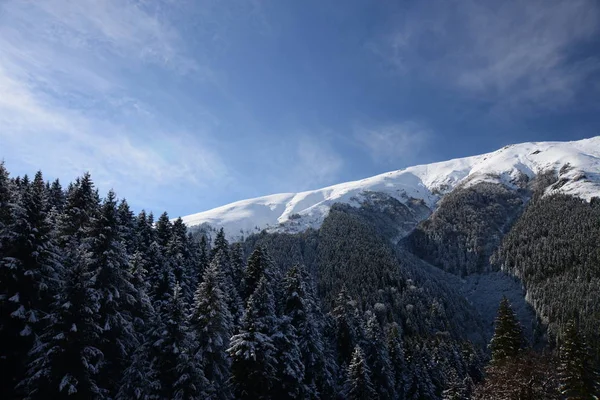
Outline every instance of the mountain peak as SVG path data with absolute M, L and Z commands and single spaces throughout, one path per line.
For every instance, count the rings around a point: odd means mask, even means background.
M 186 216 L 181 219 L 189 226 L 206 224 L 216 227 L 223 227 L 228 237 L 237 238 L 266 229 L 272 231 L 300 232 L 309 228 L 318 228 L 334 203 L 342 203 L 359 206 L 368 192 L 383 193 L 405 204 L 410 201 L 421 200 L 430 210 L 434 210 L 441 197 L 460 186 L 469 186 L 482 181 L 497 183 L 516 188 L 517 183 L 523 179 L 531 179 L 541 172 L 552 170 L 559 173 L 562 185 L 550 191 L 570 194 L 588 200 L 592 197 L 600 195 L 600 136 L 582 140 L 567 142 L 532 142 L 510 145 L 490 153 L 428 164 L 414 166 L 355 181 L 342 183 L 320 189 L 294 193 L 275 194 L 236 202 L 206 211 Z

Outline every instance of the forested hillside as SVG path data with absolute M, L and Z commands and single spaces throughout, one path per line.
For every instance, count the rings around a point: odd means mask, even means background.
M 586 349 L 584 339 L 597 346 L 592 326 L 598 319 L 597 297 L 592 292 L 597 285 L 597 206 L 567 197 L 535 198 L 515 224 L 493 257 L 494 265 L 522 278 L 536 309 L 546 320 L 561 350 L 556 356 L 545 350 L 530 351 L 507 300 L 501 305 L 494 332 L 460 290 L 460 278 L 426 263 L 409 250 L 426 259 L 426 248 L 408 247 L 396 240 L 406 227 L 416 225 L 415 210 L 378 196 L 359 207 L 335 204 L 319 229 L 295 234 L 259 233 L 239 243 L 228 243 L 223 230 L 189 230 L 181 219 L 171 220 L 165 212 L 157 218 L 144 211 L 134 214 L 125 201 L 112 192 L 99 194 L 89 173 L 63 188 L 58 181 L 46 182 L 41 174 L 13 178 L 0 163 L 0 362 L 2 399 L 428 399 L 506 398 L 501 389 L 510 375 L 512 390 L 528 390 L 533 398 L 558 398 L 560 392 L 587 393 L 596 390 L 594 374 L 578 375 L 572 371 L 592 371 L 595 360 Z M 447 200 L 452 207 L 437 211 L 447 222 L 437 224 L 444 233 L 454 214 L 485 221 L 476 238 L 494 236 L 481 253 L 487 258 L 502 239 L 489 229 L 504 229 L 523 201 L 501 190 L 486 187 L 485 195 L 466 194 L 468 210 L 460 211 L 460 201 Z M 461 237 L 437 247 L 435 260 L 452 260 L 447 270 L 460 275 L 487 269 L 484 262 L 442 256 L 444 251 L 468 242 Z M 561 367 L 560 372 L 549 376 L 553 363 Z M 538 250 L 539 236 L 550 239 Z M 552 294 L 558 284 L 565 294 Z

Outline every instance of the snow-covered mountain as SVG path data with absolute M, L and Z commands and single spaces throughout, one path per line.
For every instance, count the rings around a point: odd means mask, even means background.
M 559 184 L 549 189 L 578 196 L 587 200 L 600 194 L 600 137 L 568 142 L 536 142 L 511 145 L 487 154 L 416 166 L 381 174 L 370 178 L 338 184 L 320 189 L 295 193 L 283 193 L 239 201 L 210 210 L 183 217 L 183 221 L 189 226 L 208 224 L 214 227 L 223 227 L 227 235 L 232 238 L 263 230 L 274 231 L 299 232 L 311 227 L 318 228 L 334 203 L 346 203 L 358 207 L 365 199 L 365 194 L 372 192 L 384 193 L 404 203 L 421 200 L 432 212 L 443 196 L 459 186 L 467 186 L 483 181 L 500 183 L 514 188 L 543 171 L 554 170 L 560 174 Z

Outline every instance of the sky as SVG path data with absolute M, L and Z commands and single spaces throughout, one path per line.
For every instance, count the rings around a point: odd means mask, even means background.
M 112 188 L 136 210 L 168 211 L 171 217 L 199 212 L 237 200 L 282 192 L 296 192 L 363 178 L 408 166 L 491 152 L 507 144 L 530 141 L 573 140 L 600 135 L 600 3 L 596 0 L 512 0 L 500 1 L 450 0 L 406 1 L 313 0 L 0 0 L 0 156 L 13 176 L 42 171 L 47 179 L 59 178 L 65 185 L 88 170 L 102 195 Z

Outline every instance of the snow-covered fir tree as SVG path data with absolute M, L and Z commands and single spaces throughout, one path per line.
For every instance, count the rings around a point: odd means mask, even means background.
M 283 281 L 283 314 L 289 318 L 295 329 L 303 364 L 305 369 L 304 376 L 304 382 L 308 391 L 307 398 L 318 398 L 319 392 L 323 396 L 331 396 L 335 382 L 332 372 L 331 360 L 326 350 L 322 335 L 323 329 L 323 316 L 314 294 L 314 290 L 309 280 L 309 276 L 303 266 L 296 265 L 287 272 Z
M 492 359 L 492 363 L 500 363 L 507 358 L 516 357 L 522 348 L 524 339 L 523 335 L 523 331 L 507 298 L 503 297 L 498 310 L 497 316 L 495 320 L 495 330 L 489 346 L 491 351 Z
M 364 350 L 365 356 L 371 372 L 371 380 L 381 400 L 394 399 L 397 397 L 395 389 L 394 376 L 386 341 L 378 321 L 374 314 L 370 313 L 367 319 L 365 331 Z
M 230 382 L 231 361 L 227 352 L 229 341 L 233 333 L 233 320 L 228 308 L 224 283 L 219 264 L 215 259 L 204 272 L 202 281 L 196 290 L 190 316 L 190 329 L 196 336 L 196 347 L 192 349 L 192 353 L 197 363 L 201 365 L 205 376 L 209 383 L 206 389 L 206 398 L 227 400 L 233 398 Z
M 91 255 L 73 240 L 65 250 L 65 267 L 61 275 L 63 283 L 50 312 L 45 319 L 46 325 L 30 354 L 27 375 L 21 384 L 25 399 L 101 399 L 108 398 L 108 388 L 101 386 L 98 379 L 100 371 L 106 360 L 100 348 L 103 331 L 100 318 L 100 294 L 95 287 L 95 272 L 89 269 Z
M 136 306 L 135 301 L 137 296 L 136 289 L 132 283 L 133 279 L 128 256 L 119 224 L 116 195 L 110 190 L 101 207 L 100 213 L 90 229 L 90 234 L 83 244 L 90 252 L 89 269 L 94 272 L 94 284 L 99 296 L 100 309 L 99 313 L 101 324 L 103 330 L 99 346 L 104 354 L 105 359 L 99 378 L 104 386 L 112 388 L 114 392 L 126 366 L 126 362 L 132 350 L 138 345 L 135 331 L 133 325 L 132 310 Z
M 194 334 L 190 332 L 187 311 L 181 293 L 180 287 L 176 284 L 168 301 L 163 302 L 157 310 L 157 317 L 152 325 L 153 329 L 149 336 L 151 363 L 156 372 L 158 392 L 153 395 L 163 399 L 206 399 L 206 390 L 208 383 L 202 372 L 201 366 L 196 360 L 192 353 L 193 349 L 197 347 Z
M 600 377 L 593 364 L 593 359 L 583 337 L 579 333 L 575 321 L 571 320 L 567 324 L 560 346 L 560 360 L 559 369 L 560 385 L 559 389 L 565 399 L 574 400 L 592 400 L 600 397 Z
M 351 361 L 348 367 L 346 380 L 345 382 L 343 395 L 346 400 L 374 400 L 379 398 L 370 377 L 371 373 L 364 354 L 362 350 L 359 346 L 356 346 L 352 355 Z
M 277 374 L 276 348 L 273 339 L 274 330 L 278 325 L 272 289 L 266 278 L 262 277 L 258 283 L 257 288 L 248 300 L 246 309 L 239 333 L 232 337 L 228 351 L 232 359 L 232 381 L 234 385 L 236 398 L 243 400 L 250 400 L 271 399 L 270 394 L 276 384 Z

